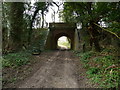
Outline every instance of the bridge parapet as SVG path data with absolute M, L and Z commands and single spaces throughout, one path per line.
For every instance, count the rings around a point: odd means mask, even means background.
M 76 28 L 76 23 L 51 23 L 50 22 L 49 27 L 51 30 L 58 29 L 56 30 L 63 29 L 68 30 L 72 30 Z

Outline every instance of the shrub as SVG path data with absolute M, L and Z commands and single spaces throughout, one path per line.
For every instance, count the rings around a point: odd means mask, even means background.
M 19 52 L 17 53 L 11 53 L 7 55 L 3 56 L 2 65 L 4 67 L 16 67 L 27 64 L 29 62 L 30 58 L 30 56 L 31 54 L 27 52 Z

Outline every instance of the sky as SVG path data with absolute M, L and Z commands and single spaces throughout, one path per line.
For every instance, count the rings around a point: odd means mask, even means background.
M 58 41 L 61 41 L 66 42 L 67 41 L 67 37 L 65 36 L 63 36 L 59 38 Z
M 62 22 L 60 18 L 59 17 L 58 7 L 55 5 L 49 7 L 49 12 L 46 13 L 45 19 L 47 23 L 58 22 Z M 99 22 L 100 23 L 102 27 L 106 27 L 106 26 L 105 22 L 102 21 L 101 23 Z M 54 2 L 62 2 L 62 0 L 53 0 Z M 63 5 L 61 5 L 59 9 L 60 10 L 64 9 L 63 8 Z M 79 29 L 81 29 L 81 25 L 80 25 L 76 27 Z M 37 0 L 32 0 L 32 5 L 35 1 Z M 55 20 L 54 20 L 53 16 L 54 18 L 54 10 L 55 12 Z M 61 3 L 57 4 L 59 5 Z
M 58 7 L 55 5 L 51 7 L 49 7 L 49 11 L 46 15 L 46 20 L 48 23 L 53 22 L 54 22 L 54 20 L 52 18 L 54 14 L 54 11 L 52 10 L 55 10 L 55 18 L 55 22 L 61 22 L 59 18 L 59 16 Z M 59 9 L 62 10 L 63 6 L 62 4 Z M 59 0 L 55 0 L 53 1 L 57 1 Z
M 44 17 L 47 23 L 56 22 L 63 22 L 61 21 L 60 21 L 58 9 L 58 8 L 54 3 L 54 5 L 49 7 L 49 12 L 47 12 L 45 17 Z M 62 10 L 63 9 L 63 5 L 60 5 L 59 10 Z M 60 4 L 60 0 L 52 0 L 55 2 L 59 2 L 58 5 Z M 32 6 L 34 4 L 36 0 L 32 0 L 31 3 L 32 1 Z M 55 13 L 55 21 L 54 18 L 54 11 Z
M 54 13 L 54 11 L 50 8 L 53 8 L 55 10 L 55 22 L 59 22 L 59 13 L 57 13 L 57 7 L 55 5 L 54 7 L 49 7 L 49 11 L 46 15 L 46 21 L 49 23 L 54 21 L 52 18 L 52 17 Z

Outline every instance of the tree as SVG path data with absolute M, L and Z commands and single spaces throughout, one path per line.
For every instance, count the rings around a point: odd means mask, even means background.
M 37 6 L 35 8 L 35 10 L 31 20 L 30 27 L 29 35 L 28 40 L 28 41 L 30 45 L 32 35 L 32 31 L 34 30 L 32 30 L 33 24 L 37 15 L 39 12 L 40 11 L 41 11 L 42 19 L 42 29 L 44 25 L 44 12 L 47 11 L 49 4 L 48 4 L 45 2 L 37 2 L 33 5 Z
M 23 44 L 22 40 L 23 28 L 23 17 L 24 7 L 24 3 L 20 2 L 11 2 L 10 9 L 10 24 L 11 28 L 10 32 L 11 40 L 12 43 L 11 48 L 15 50 L 15 51 L 20 50 L 21 50 Z
M 7 50 L 6 51 L 8 44 L 8 26 L 7 28 L 8 22 L 7 23 L 8 20 L 7 12 L 8 13 L 7 9 L 8 11 L 7 6 L 10 6 L 6 3 L 3 3 L 2 1 L 2 53 L 4 54 Z
M 36 18 L 37 20 L 36 16 L 37 18 L 38 14 L 42 13 L 41 14 L 42 20 L 41 18 L 42 22 L 41 28 L 45 27 L 44 26 L 45 18 L 44 19 L 45 13 L 46 12 L 48 12 L 48 8 L 49 6 L 53 6 L 53 4 L 58 5 L 54 2 L 35 2 L 33 8 L 34 6 L 35 11 L 34 12 L 32 16 L 31 14 L 32 17 L 30 21 L 30 27 L 28 39 L 29 45 L 31 43 L 31 39 L 33 30 L 33 25 L 36 20 L 37 22 Z
M 105 2 L 106 3 L 98 2 L 75 2 L 69 3 L 71 2 L 67 2 L 65 3 L 64 4 L 64 9 L 62 14 L 63 16 L 63 20 L 67 22 L 71 22 L 72 21 L 76 23 L 82 23 L 82 29 L 86 30 L 87 28 L 87 33 L 88 31 L 91 39 L 90 40 L 90 45 L 93 46 L 92 44 L 96 45 L 95 46 L 96 51 L 100 51 L 99 38 L 98 38 L 100 34 L 100 31 L 98 30 L 98 26 L 95 25 L 97 24 L 101 21 L 103 22 L 104 20 L 104 22 L 108 21 L 112 19 L 112 22 L 114 19 L 117 23 L 119 21 L 118 18 L 119 20 L 119 15 L 116 14 L 119 12 L 119 5 L 120 7 L 119 3 Z M 116 17 L 113 17 L 113 15 L 116 15 Z M 114 9 L 116 10 L 113 10 Z

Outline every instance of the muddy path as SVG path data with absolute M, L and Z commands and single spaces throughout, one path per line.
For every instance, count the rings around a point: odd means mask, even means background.
M 74 54 L 70 51 L 51 51 L 53 52 L 48 52 L 51 54 L 46 54 L 44 57 L 40 56 L 35 56 L 42 61 L 42 65 L 41 63 L 39 67 L 39 62 L 36 66 L 37 69 L 35 73 L 32 74 L 27 78 L 23 81 L 18 83 L 20 84 L 16 87 L 19 88 L 94 88 L 95 86 L 91 84 L 87 78 L 86 77 L 85 70 L 82 66 L 79 59 L 73 55 Z M 35 66 L 34 67 L 35 69 Z

